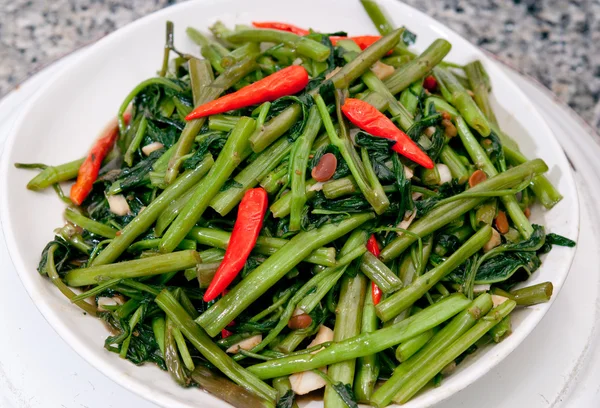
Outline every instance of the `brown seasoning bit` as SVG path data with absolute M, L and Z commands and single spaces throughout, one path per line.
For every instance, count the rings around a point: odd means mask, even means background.
M 469 179 L 469 185 L 471 188 L 484 181 L 488 179 L 486 173 L 481 170 L 475 170 L 471 175 Z
M 320 159 L 317 165 L 312 169 L 311 174 L 313 178 L 319 182 L 323 182 L 327 181 L 333 177 L 337 167 L 337 159 L 335 155 L 331 153 L 325 153 Z

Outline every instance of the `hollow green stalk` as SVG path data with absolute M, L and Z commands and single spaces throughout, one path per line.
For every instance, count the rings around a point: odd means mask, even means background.
M 67 207 L 64 214 L 66 220 L 94 234 L 107 238 L 111 239 L 116 237 L 117 230 L 109 226 L 84 216 L 79 212 L 71 207 Z
M 465 243 L 448 258 L 442 263 L 428 272 L 415 279 L 412 283 L 381 302 L 376 307 L 377 314 L 383 322 L 390 320 L 411 306 L 434 286 L 438 282 L 446 275 L 454 270 L 466 260 L 481 249 L 489 240 L 492 234 L 492 228 L 489 226 L 485 226 L 476 233 Z
M 260 43 L 282 43 L 289 47 L 295 49 L 297 53 L 317 61 L 324 61 L 329 57 L 330 49 L 326 46 L 314 40 L 291 33 L 276 30 L 262 29 L 250 29 L 232 33 L 226 36 L 226 40 L 233 43 L 257 42 Z
M 489 136 L 491 132 L 490 124 L 485 116 L 463 86 L 449 70 L 437 66 L 434 70 L 434 74 L 444 99 L 456 107 L 460 114 L 472 128 L 476 129 L 478 133 L 485 137 Z
M 95 266 L 70 270 L 65 276 L 65 280 L 69 286 L 75 287 L 96 284 L 104 279 L 127 278 L 134 278 L 146 276 L 150 276 L 187 269 L 195 266 L 202 261 L 197 252 L 193 250 L 188 250 L 155 256 L 112 264 Z
M 59 165 L 53 166 L 48 166 L 45 168 L 37 175 L 28 182 L 27 188 L 34 191 L 39 191 L 49 187 L 57 183 L 71 180 L 77 177 L 78 172 L 81 165 L 85 159 L 83 158 Z
M 236 168 L 250 153 L 248 139 L 255 128 L 255 120 L 244 116 L 238 123 L 227 140 L 214 165 L 206 176 L 195 189 L 192 197 L 166 231 L 163 237 L 159 250 L 163 253 L 171 252 L 189 232 L 200 218 L 212 200 Z
M 158 305 L 167 315 L 172 320 L 174 324 L 185 336 L 192 345 L 212 364 L 224 374 L 237 384 L 249 391 L 269 401 L 274 401 L 277 394 L 275 390 L 260 380 L 253 374 L 240 366 L 234 361 L 212 341 L 202 329 L 194 321 L 166 288 L 156 298 L 155 300 Z
M 306 189 L 306 171 L 312 144 L 317 136 L 322 124 L 317 108 L 314 106 L 310 108 L 308 119 L 305 125 L 302 133 L 294 143 L 293 153 L 290 155 L 291 195 L 290 220 L 289 227 L 290 231 L 296 231 L 300 229 L 301 225 L 301 217 L 304 206 L 307 200 Z
M 389 380 L 388 380 L 372 394 L 370 402 L 376 407 L 382 408 L 388 405 L 405 382 L 417 373 L 420 368 L 437 359 L 439 355 L 460 337 L 476 324 L 477 321 L 491 310 L 493 305 L 490 294 L 482 294 L 473 301 L 466 310 L 462 311 L 437 333 L 434 336 L 423 348 L 407 361 L 396 368 Z
M 147 231 L 169 204 L 172 200 L 176 199 L 197 183 L 207 173 L 214 162 L 210 154 L 194 170 L 188 171 L 178 178 L 173 184 L 168 187 L 140 213 L 121 230 L 121 234 L 112 239 L 110 243 L 94 260 L 91 265 L 95 266 L 109 264 L 115 261 L 135 240 L 140 235 Z
M 339 299 L 337 304 L 334 331 L 334 342 L 339 342 L 356 336 L 361 333 L 362 314 L 365 297 L 367 293 L 367 287 L 368 281 L 363 274 L 358 273 L 355 277 L 351 277 L 345 276 L 342 280 Z M 328 366 L 328 374 L 334 384 L 339 382 L 353 386 L 356 366 L 356 359 L 350 359 L 345 361 L 332 364 Z M 329 383 L 325 388 L 324 403 L 330 408 L 345 408 L 346 404 L 332 387 Z
M 421 311 L 408 319 L 387 328 L 380 329 L 371 333 L 365 333 L 333 344 L 316 354 L 304 354 L 274 359 L 266 362 L 251 366 L 247 369 L 254 373 L 260 378 L 264 379 L 277 377 L 294 373 L 314 369 L 350 359 L 361 357 L 382 351 L 398 344 L 424 332 L 440 324 L 466 308 L 470 303 L 462 294 L 453 294 Z
M 417 240 L 414 234 L 421 238 L 426 236 L 455 220 L 480 203 L 487 199 L 484 197 L 477 197 L 461 199 L 459 193 L 457 200 L 452 202 L 441 205 L 435 208 L 421 218 L 411 224 L 407 231 L 414 233 L 413 234 L 403 234 L 395 239 L 382 250 L 380 258 L 382 261 L 387 262 L 397 257 L 413 243 Z M 513 187 L 518 185 L 528 178 L 546 172 L 548 168 L 546 164 L 540 159 L 536 159 L 521 165 L 510 169 L 486 180 L 462 194 L 468 195 L 468 193 L 490 191 Z
M 413 60 L 397 69 L 394 74 L 387 78 L 384 82 L 392 94 L 396 94 L 409 87 L 414 82 L 422 78 L 437 65 L 441 62 L 451 49 L 451 45 L 448 41 L 441 39 L 437 39 L 421 54 Z
M 212 337 L 216 335 L 244 310 L 294 267 L 316 249 L 327 244 L 353 230 L 374 217 L 372 213 L 354 215 L 342 221 L 338 225 L 328 224 L 316 229 L 301 232 L 294 237 L 282 248 L 255 269 L 226 295 L 220 299 L 196 320 Z
M 228 245 L 231 233 L 213 228 L 208 228 L 194 227 L 188 235 L 188 238 L 195 240 L 198 244 L 202 245 L 211 246 L 217 248 L 226 249 Z M 286 245 L 289 241 L 281 238 L 271 237 L 259 236 L 253 249 L 257 253 L 265 255 L 273 255 L 280 249 Z M 334 248 L 327 248 L 323 247 L 317 249 L 304 259 L 305 262 L 326 266 L 336 266 L 335 255 L 336 253 Z
M 213 100 L 226 90 L 235 84 L 251 72 L 257 67 L 253 57 L 248 57 L 225 71 L 217 78 L 211 82 L 211 78 L 204 75 L 196 81 L 203 84 L 201 95 L 197 98 L 199 102 L 194 104 L 197 106 Z M 165 180 L 166 184 L 171 184 L 177 176 L 182 162 L 181 158 L 190 153 L 192 147 L 196 136 L 206 121 L 206 118 L 199 118 L 187 122 L 175 146 L 174 152 L 169 161 L 165 176 Z M 197 72 L 206 72 L 203 70 Z
M 227 190 L 219 192 L 211 201 L 210 206 L 223 217 L 234 209 L 242 199 L 246 191 L 256 186 L 260 180 L 270 172 L 289 154 L 292 149 L 293 143 L 286 138 L 279 140 L 261 153 L 255 160 L 237 174 L 233 179 L 237 184 L 230 187 Z
M 536 304 L 548 302 L 552 296 L 553 290 L 553 284 L 550 282 L 545 282 L 519 289 L 512 290 L 510 293 L 519 306 L 531 306 Z
M 377 284 L 377 285 L 384 294 L 389 294 L 401 288 L 403 284 L 401 280 L 387 266 L 371 253 L 367 252 L 360 261 L 360 270 L 371 280 Z
M 491 329 L 505 318 L 515 308 L 516 302 L 509 300 L 489 312 L 485 317 L 480 320 L 470 329 L 447 348 L 437 355 L 436 359 L 425 364 L 408 379 L 400 388 L 398 392 L 394 397 L 394 402 L 401 403 L 405 403 L 433 378 L 437 374 L 445 367 L 457 358 L 480 339 Z
M 456 117 L 456 124 L 459 135 L 464 146 L 475 165 L 490 176 L 495 176 L 499 173 L 475 137 L 471 132 L 465 121 L 462 117 Z M 524 214 L 517 201 L 514 195 L 505 195 L 500 197 L 501 200 L 515 226 L 524 238 L 528 239 L 534 231 L 528 219 Z
M 490 103 L 489 96 L 489 78 L 481 61 L 476 60 L 464 66 L 464 70 L 467 76 L 470 86 L 471 91 L 472 89 L 474 95 L 473 97 L 477 105 L 478 105 L 482 112 L 493 125 L 498 125 L 496 117 Z
M 379 375 L 379 366 L 377 354 L 373 353 L 357 359 L 356 368 L 356 374 L 354 384 L 354 391 L 358 402 L 364 403 L 368 402 L 373 391 Z M 372 295 L 368 289 L 367 289 L 362 314 L 361 333 L 371 333 L 377 330 L 379 321 L 375 311 L 375 307 Z M 366 287 L 369 288 L 370 282 L 368 282 Z

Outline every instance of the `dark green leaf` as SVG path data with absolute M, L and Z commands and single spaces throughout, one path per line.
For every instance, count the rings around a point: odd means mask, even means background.
M 425 129 L 431 126 L 435 126 L 441 122 L 442 118 L 441 114 L 436 112 L 436 113 L 425 117 L 417 121 L 408 129 L 407 134 L 413 141 L 418 142 L 421 135 Z
M 546 241 L 551 244 L 554 245 L 564 246 L 569 247 L 574 247 L 576 246 L 576 242 L 572 240 L 558 234 L 552 233 L 546 235 Z
M 405 28 L 403 33 L 402 36 L 402 41 L 404 42 L 405 46 L 409 46 L 414 44 L 416 40 L 417 36 L 416 34 L 409 30 Z
M 277 402 L 276 408 L 292 408 L 294 405 L 295 399 L 295 395 L 294 393 L 290 388 Z
M 47 275 L 47 270 L 46 270 L 48 259 L 48 252 L 53 246 L 57 246 L 53 254 L 55 267 L 58 273 L 60 273 L 69 269 L 67 261 L 68 261 L 71 254 L 70 248 L 68 244 L 60 237 L 56 236 L 54 240 L 49 242 L 46 246 L 42 252 L 41 258 L 38 265 L 37 269 L 39 273 L 43 275 Z
M 226 142 L 228 134 L 221 132 L 213 132 L 204 135 L 203 139 L 199 142 L 198 146 L 195 152 L 191 157 L 184 161 L 183 166 L 186 169 L 192 169 L 196 168 L 199 163 L 203 160 L 207 152 L 212 151 L 218 152 L 222 149 Z
M 363 131 L 359 131 L 355 137 L 355 144 L 360 147 L 365 147 L 370 153 L 373 151 L 379 151 L 385 153 L 389 155 L 392 148 L 397 142 L 394 140 L 380 137 L 376 137 L 368 133 Z
M 355 398 L 351 385 L 338 382 L 330 385 L 336 392 L 341 399 L 348 408 L 359 408 Z
M 121 190 L 126 190 L 147 184 L 149 180 L 147 176 L 151 170 L 156 160 L 164 153 L 165 149 L 160 149 L 153 152 L 146 158 L 130 168 L 124 168 L 117 179 L 119 181 Z
M 525 280 L 540 267 L 541 262 L 535 252 L 530 252 L 524 251 L 522 252 L 511 252 L 488 259 L 482 263 L 477 272 L 475 279 L 475 284 L 488 284 L 508 281 L 518 271 L 525 272 L 516 275 L 515 279 L 511 279 L 512 284 Z

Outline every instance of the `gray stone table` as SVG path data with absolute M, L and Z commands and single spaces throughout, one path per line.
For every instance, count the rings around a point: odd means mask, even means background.
M 431 15 L 517 69 L 534 77 L 558 95 L 559 99 L 567 103 L 595 128 L 600 128 L 600 0 L 404 0 L 410 4 Z M 87 44 L 140 17 L 178 1 L 160 0 L 0 0 L 0 96 L 5 94 L 31 74 L 80 46 Z

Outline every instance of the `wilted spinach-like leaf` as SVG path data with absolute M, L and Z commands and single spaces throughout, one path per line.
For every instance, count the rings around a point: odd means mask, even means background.
M 156 160 L 164 153 L 165 149 L 160 149 L 153 152 L 146 158 L 137 163 L 136 165 L 130 168 L 127 167 L 122 170 L 117 180 L 119 181 L 121 190 L 126 190 L 146 184 L 148 180 L 146 177 L 151 170 Z
M 412 199 L 411 182 L 405 175 L 404 166 L 401 162 L 397 153 L 392 154 L 392 160 L 394 172 L 394 181 L 398 190 L 400 197 L 398 214 L 396 222 L 400 222 L 408 210 L 412 210 L 414 207 L 414 203 Z
M 359 408 L 355 398 L 351 385 L 347 384 L 343 384 L 341 381 L 336 383 L 332 383 L 331 386 L 336 392 L 341 399 L 348 408 Z
M 277 403 L 276 408 L 291 408 L 294 406 L 295 396 L 294 392 L 290 389 L 277 401 Z
M 442 119 L 442 115 L 436 112 L 434 114 L 424 117 L 416 122 L 408 129 L 407 134 L 413 141 L 418 142 L 421 135 L 426 128 L 437 125 Z
M 53 254 L 54 258 L 55 267 L 58 273 L 61 274 L 61 272 L 66 271 L 67 262 L 71 254 L 70 247 L 63 239 L 58 236 L 56 236 L 54 240 L 49 242 L 46 246 L 42 252 L 41 258 L 38 265 L 37 269 L 39 273 L 43 275 L 47 275 L 47 271 L 46 268 L 48 260 L 48 252 L 51 247 L 56 246 Z
M 402 40 L 406 46 L 409 46 L 414 44 L 416 40 L 417 36 L 416 34 L 409 30 L 405 28 L 403 33 L 402 36 Z
M 396 140 L 379 137 L 376 137 L 368 133 L 363 131 L 359 131 L 355 137 L 355 144 L 360 147 L 365 147 L 369 152 L 374 151 L 379 151 L 383 153 L 387 153 L 389 155 L 392 148 L 396 143 Z
M 459 248 L 461 244 L 459 240 L 455 235 L 451 234 L 442 233 L 436 237 L 436 253 L 442 256 L 450 254 L 454 252 Z M 441 251 L 443 253 L 438 253 Z
M 362 195 L 358 195 L 335 199 L 326 199 L 322 192 L 317 192 L 313 200 L 313 204 L 315 208 L 324 210 L 341 212 L 346 213 L 358 213 L 367 211 L 371 208 L 370 204 L 366 201 Z
M 212 132 L 203 138 L 198 145 L 197 149 L 193 155 L 189 158 L 184 161 L 183 166 L 186 169 L 192 169 L 196 168 L 199 163 L 203 160 L 206 154 L 209 150 L 217 152 L 221 150 L 225 144 L 227 140 L 228 134 L 221 132 Z
M 340 222 L 349 217 L 351 215 L 347 212 L 335 212 L 327 214 L 312 214 L 309 207 L 305 205 L 301 218 L 301 229 L 304 231 L 309 231 L 322 226 L 326 224 L 335 224 Z
M 146 145 L 155 142 L 159 142 L 163 144 L 167 148 L 171 147 L 175 142 L 179 136 L 180 131 L 177 127 L 171 126 L 161 127 L 157 125 L 154 120 L 148 120 L 147 122 L 146 135 L 145 133 L 143 144 Z
M 300 120 L 296 121 L 292 127 L 288 130 L 287 135 L 288 139 L 292 141 L 296 140 L 301 134 L 308 119 L 308 111 L 312 104 L 312 98 L 301 95 L 300 97 L 296 96 L 286 96 L 278 99 L 272 103 L 267 117 L 267 121 L 280 114 L 283 110 L 287 109 L 291 105 L 297 103 L 301 107 L 302 113 Z
M 488 137 L 482 140 L 482 145 L 484 148 L 490 159 L 498 171 L 502 172 L 506 171 L 506 162 L 503 148 L 500 139 L 496 133 L 493 130 Z
M 549 253 L 553 245 L 556 245 L 570 247 L 576 247 L 576 242 L 565 237 L 554 233 L 546 234 L 546 239 L 544 245 L 537 251 L 541 254 Z
M 134 330 L 134 335 L 132 335 L 127 353 L 127 359 L 137 365 L 140 365 L 148 361 L 156 363 L 161 369 L 166 370 L 166 366 L 159 347 L 155 339 L 152 328 L 148 324 L 142 323 L 138 323 Z
M 502 256 L 497 256 L 488 259 L 482 263 L 477 272 L 475 279 L 475 284 L 489 284 L 493 283 L 506 282 L 510 279 L 512 284 L 525 280 L 541 266 L 541 262 L 536 253 L 524 251 L 522 252 L 513 252 L 507 253 Z M 518 270 L 525 272 L 525 274 L 514 276 L 519 279 L 511 279 Z

